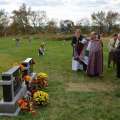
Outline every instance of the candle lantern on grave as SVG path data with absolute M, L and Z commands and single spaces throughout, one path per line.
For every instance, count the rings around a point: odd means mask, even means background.
M 24 68 L 23 72 L 23 76 L 21 77 L 27 76 L 25 75 L 30 75 L 31 76 L 33 72 L 33 66 L 35 63 L 33 59 L 31 58 L 27 58 L 26 60 L 21 63 L 22 64 Z
M 22 75 L 23 80 L 25 80 L 25 83 L 27 87 L 27 90 L 30 90 L 31 88 L 30 84 L 33 79 L 34 79 L 36 75 L 37 74 L 33 72 L 33 66 L 35 63 L 33 59 L 32 58 L 28 58 L 21 63 L 21 64 L 23 67 L 24 68 L 22 72 L 23 72 Z

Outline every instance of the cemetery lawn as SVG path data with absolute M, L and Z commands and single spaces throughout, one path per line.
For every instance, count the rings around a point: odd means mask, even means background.
M 34 69 L 37 72 L 46 72 L 49 76 L 49 86 L 45 91 L 49 93 L 50 100 L 48 106 L 37 109 L 37 115 L 33 116 L 28 113 L 21 113 L 16 117 L 0 117 L 0 120 L 120 120 L 120 80 L 116 78 L 115 69 L 112 68 L 108 69 L 107 66 L 107 57 L 108 53 L 107 48 L 107 39 L 109 38 L 104 39 L 104 73 L 103 77 L 97 78 L 90 78 L 86 76 L 84 72 L 78 71 L 80 72 L 73 72 L 71 69 L 71 63 L 72 49 L 70 45 L 70 41 L 65 42 L 63 41 L 57 41 L 50 39 L 36 38 L 34 37 L 31 44 L 24 38 L 21 42 L 21 46 L 16 49 L 15 42 L 11 36 L 7 38 L 0 38 L 0 72 L 5 71 L 16 63 L 20 63 L 23 60 L 28 57 L 32 57 L 36 63 Z M 46 40 L 46 51 L 45 56 L 38 57 L 37 50 L 42 40 Z M 1 90 L 0 93 L 1 95 Z

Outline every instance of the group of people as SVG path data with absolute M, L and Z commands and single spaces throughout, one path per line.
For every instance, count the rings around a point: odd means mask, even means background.
M 87 74 L 89 76 L 102 76 L 103 72 L 103 44 L 101 39 L 99 35 L 95 32 L 91 32 L 90 37 L 88 38 L 84 37 L 79 29 L 76 29 L 75 33 L 72 40 L 73 53 L 72 62 L 72 70 L 76 71 L 80 69 L 80 70 L 84 70 Z M 120 34 L 116 34 L 113 36 L 113 40 L 110 40 L 109 45 L 109 53 L 108 62 L 108 66 L 109 68 L 111 63 L 113 60 L 113 66 L 116 66 L 117 70 L 117 77 L 120 77 Z

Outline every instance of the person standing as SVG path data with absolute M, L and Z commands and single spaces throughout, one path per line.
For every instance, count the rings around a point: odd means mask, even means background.
M 116 48 L 114 53 L 114 57 L 116 64 L 116 72 L 117 74 L 116 75 L 119 79 L 120 77 L 120 43 L 119 43 L 117 48 Z
M 80 29 L 76 29 L 75 34 L 72 39 L 72 43 L 71 44 L 73 48 L 73 53 L 72 66 L 72 70 L 76 70 L 75 71 L 79 69 L 83 70 L 83 64 L 81 63 L 80 56 L 84 47 L 84 41 L 83 43 L 84 39 L 84 37 L 85 36 L 81 35 L 81 33 Z
M 109 53 L 108 53 L 108 69 L 110 66 L 112 61 L 113 62 L 113 66 L 115 66 L 115 61 L 113 56 L 114 56 L 114 50 L 115 50 L 115 47 L 117 47 L 116 42 L 117 41 L 118 35 L 116 34 L 113 35 L 113 39 L 112 39 L 109 41 L 108 48 L 109 48 Z M 116 45 L 116 46 L 115 45 Z
M 87 75 L 92 76 L 98 76 L 102 75 L 103 71 L 103 51 L 101 42 L 97 37 L 96 33 L 94 32 L 91 33 L 91 38 L 89 44 L 88 43 L 89 49 L 88 47 L 89 53 L 88 62 L 87 71 Z
M 114 52 L 114 58 L 116 63 L 116 67 L 117 77 L 120 78 L 120 32 L 118 35 L 118 38 L 115 45 L 116 48 Z
M 119 47 L 120 41 L 120 33 L 119 33 L 115 44 L 115 48 Z

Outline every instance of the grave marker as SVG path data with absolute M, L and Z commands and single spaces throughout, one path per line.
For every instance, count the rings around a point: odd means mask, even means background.
M 24 75 L 30 75 L 31 77 L 31 81 L 35 78 L 36 74 L 37 73 L 33 73 L 33 66 L 34 62 L 32 58 L 28 58 L 21 63 L 25 68 L 22 73 L 20 66 L 17 66 L 13 67 L 6 72 L 2 73 L 1 78 L 3 79 L 1 80 L 0 81 L 0 86 L 2 86 L 3 90 L 3 98 L 0 102 L 0 115 L 3 116 L 17 116 L 20 110 L 20 109 L 17 104 L 17 101 L 21 98 L 25 96 L 27 92 L 27 88 L 24 81 L 23 80 Z
M 2 85 L 3 89 L 3 98 L 0 102 L 0 115 L 13 116 L 17 115 L 18 114 L 20 110 L 17 105 L 16 103 L 18 99 L 19 99 L 24 96 L 27 90 L 25 85 L 23 81 L 22 83 L 22 78 L 20 68 L 19 66 L 16 66 L 10 69 L 6 72 L 2 73 L 2 80 L 0 81 L 0 85 Z

